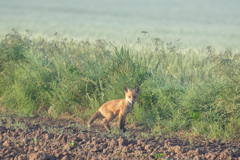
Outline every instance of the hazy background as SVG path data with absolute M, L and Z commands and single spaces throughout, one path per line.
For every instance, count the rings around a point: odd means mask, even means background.
M 143 37 L 142 31 L 148 31 L 153 38 L 159 38 L 166 42 L 173 42 L 180 38 L 183 47 L 205 48 L 206 46 L 211 45 L 219 49 L 231 48 L 235 50 L 239 50 L 240 34 L 240 0 L 234 0 L 229 1 L 225 0 L 203 0 L 199 1 L 187 0 L 150 0 L 91 0 L 87 1 L 79 0 L 43 0 L 39 1 L 27 0 L 0 0 L 0 39 L 3 39 L 6 34 L 11 32 L 12 27 L 16 28 L 20 32 L 24 32 L 28 29 L 33 36 L 37 36 L 52 37 L 57 32 L 71 39 L 90 39 L 88 40 L 105 39 L 108 41 L 123 43 L 127 42 L 136 43 L 138 37 Z

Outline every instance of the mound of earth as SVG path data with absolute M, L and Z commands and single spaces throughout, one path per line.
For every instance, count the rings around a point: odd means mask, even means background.
M 207 142 L 200 139 L 194 139 L 184 138 L 178 135 L 172 136 L 150 136 L 147 131 L 143 132 L 143 131 L 127 127 L 128 131 L 124 133 L 119 132 L 115 127 L 114 131 L 117 133 L 107 133 L 101 125 L 96 125 L 89 129 L 86 126 L 83 121 L 75 119 L 55 119 L 38 117 L 28 118 L 5 117 L 1 117 L 0 130 L 0 159 L 26 160 L 27 159 L 33 160 L 42 159 L 58 159 L 62 160 L 73 159 L 151 159 L 192 159 L 196 160 L 207 159 L 220 159 L 225 160 L 236 159 L 240 160 L 240 147 L 238 142 L 224 142 L 212 140 Z

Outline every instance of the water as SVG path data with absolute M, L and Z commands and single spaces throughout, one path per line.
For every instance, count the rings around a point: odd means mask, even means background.
M 138 37 L 143 37 L 142 31 L 146 31 L 150 34 L 152 38 L 159 38 L 166 42 L 173 42 L 180 38 L 183 47 L 205 48 L 207 46 L 211 45 L 216 48 L 222 49 L 229 48 L 240 50 L 240 8 L 240 1 L 236 0 L 226 1 L 228 0 L 203 0 L 199 1 L 185 0 L 173 0 L 169 1 L 163 0 L 117 0 L 92 0 L 88 1 L 80 0 L 43 0 L 39 1 L 27 0 L 0 0 L 0 40 L 8 33 L 10 33 L 12 28 L 16 28 L 20 32 L 25 32 L 25 30 L 29 30 L 32 36 L 52 37 L 57 32 L 66 37 L 76 39 L 88 39 L 90 40 L 103 39 L 117 43 L 136 43 Z

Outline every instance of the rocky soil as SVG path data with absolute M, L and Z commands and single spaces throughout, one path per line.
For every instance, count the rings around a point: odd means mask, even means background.
M 228 141 L 230 142 L 224 142 L 213 140 L 205 141 L 207 140 L 198 139 L 179 135 L 158 135 L 150 135 L 147 131 L 129 126 L 127 126 L 127 132 L 121 133 L 115 126 L 111 133 L 107 133 L 102 126 L 97 124 L 89 129 L 86 126 L 83 121 L 76 119 L 57 119 L 39 117 L 27 118 L 17 118 L 13 116 L 0 116 L 0 159 L 26 160 L 27 159 L 33 160 L 38 159 L 58 159 L 62 160 L 73 159 L 191 159 L 195 160 L 208 159 L 220 159 L 225 160 L 236 159 L 240 160 L 240 146 L 238 142 Z

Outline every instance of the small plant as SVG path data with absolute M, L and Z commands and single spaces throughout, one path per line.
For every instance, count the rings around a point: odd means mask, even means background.
M 191 137 L 189 140 L 191 150 L 194 146 L 194 143 Z
M 234 152 L 236 152 L 240 149 L 236 148 L 233 148 L 235 147 L 231 146 L 231 150 Z
M 36 124 L 36 121 L 34 120 L 30 123 L 34 125 Z
M 142 138 L 146 139 L 150 137 L 150 134 L 145 132 L 141 132 L 140 134 Z
M 63 147 L 60 145 L 58 145 L 57 148 L 60 149 Z
M 199 112 L 194 112 L 193 116 L 193 120 L 196 121 L 198 120 L 199 116 Z
M 19 128 L 23 130 L 26 129 L 27 129 L 27 127 L 26 123 L 22 123 L 17 120 L 14 120 L 16 121 L 12 124 L 11 124 L 14 129 L 15 129 Z
M 46 131 L 46 126 L 45 125 L 41 125 L 41 128 L 44 130 L 42 131 Z
M 209 138 L 207 137 L 205 137 L 206 145 L 207 147 L 209 144 Z
M 63 134 L 64 129 L 62 128 L 61 127 L 58 131 L 58 133 Z
M 152 155 L 154 158 L 158 159 L 162 159 L 163 158 L 165 154 L 163 153 L 156 153 Z
M 125 132 L 123 133 L 124 137 L 125 137 L 129 139 L 130 139 L 132 135 L 131 134 L 130 132 Z
M 120 129 L 117 127 L 112 127 L 112 129 L 110 131 L 111 134 L 114 135 L 119 135 L 121 133 L 121 129 Z
M 10 128 L 12 124 L 11 125 L 11 120 L 7 118 L 6 125 L 7 128 Z
M 69 141 L 70 147 L 71 148 L 73 148 L 75 145 L 74 141 L 72 140 Z
M 38 145 L 39 141 L 37 137 L 34 137 L 33 139 L 34 145 Z
M 146 159 L 147 157 L 147 155 L 146 154 L 142 154 L 142 152 L 139 156 L 139 158 L 141 158 L 142 160 L 142 158 Z

